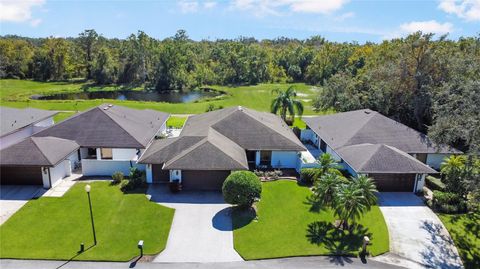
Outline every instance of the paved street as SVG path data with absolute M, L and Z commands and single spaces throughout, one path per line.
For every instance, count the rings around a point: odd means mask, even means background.
M 150 269 L 188 269 L 192 268 L 201 269 L 298 269 L 317 268 L 328 269 L 337 268 L 354 269 L 358 268 L 381 269 L 388 269 L 403 268 L 379 262 L 369 260 L 364 262 L 357 258 L 335 257 L 328 257 L 320 256 L 318 257 L 302 257 L 264 260 L 241 262 L 217 263 L 129 263 L 93 262 L 75 262 L 53 261 L 23 260 L 0 260 L 0 267 L 3 269 L 62 269 L 114 269 L 127 268 Z

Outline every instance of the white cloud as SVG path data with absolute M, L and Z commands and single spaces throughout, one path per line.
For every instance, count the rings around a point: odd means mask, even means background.
M 453 31 L 453 26 L 452 24 L 447 22 L 445 23 L 440 23 L 434 20 L 429 20 L 431 21 L 415 21 L 407 23 L 400 25 L 400 30 L 405 33 L 411 33 L 419 31 L 421 31 L 425 33 L 444 34 L 445 34 L 449 33 Z
M 210 9 L 215 7 L 217 4 L 216 2 L 212 1 L 208 1 L 203 3 L 203 7 L 206 9 Z
M 480 21 L 480 0 L 440 0 L 439 8 L 445 12 L 450 14 L 454 14 L 459 17 L 468 21 Z
M 30 21 L 30 25 L 34 27 L 37 27 L 42 21 L 42 19 L 34 19 Z
M 199 5 L 198 1 L 179 1 L 178 4 L 179 7 L 181 12 L 184 13 L 194 13 L 198 11 Z
M 248 10 L 252 12 L 257 15 L 279 15 L 282 13 L 279 9 L 283 8 L 287 8 L 290 12 L 306 13 L 310 13 L 329 14 L 342 8 L 349 0 L 277 0 L 232 0 L 232 7 L 237 9 L 244 10 Z
M 345 13 L 344 13 L 334 18 L 335 21 L 343 21 L 347 19 L 355 17 L 355 13 L 353 12 L 347 12 Z
M 36 6 L 42 6 L 45 2 L 45 0 L 21 0 L 17 1 L 11 0 L 0 0 L 0 21 L 5 22 L 14 22 L 18 23 L 29 22 L 33 26 L 37 26 L 41 21 L 40 19 L 36 19 L 32 18 L 32 8 Z

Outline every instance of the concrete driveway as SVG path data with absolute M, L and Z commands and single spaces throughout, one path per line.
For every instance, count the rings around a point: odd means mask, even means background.
M 462 264 L 455 246 L 448 232 L 440 220 L 433 211 L 425 205 L 421 199 L 412 193 L 379 193 L 379 200 L 380 208 L 387 224 L 390 237 L 390 254 L 379 256 L 377 260 L 388 262 L 410 268 L 422 268 L 426 267 L 437 268 L 462 268 Z
M 232 221 L 229 212 L 229 205 L 224 203 L 223 198 L 220 192 L 189 192 L 185 191 L 175 194 L 170 193 L 166 187 L 161 185 L 150 185 L 148 193 L 153 196 L 151 200 L 168 207 L 175 208 L 175 213 L 167 244 L 166 249 L 155 258 L 153 262 L 222 262 L 241 261 L 243 260 L 238 253 L 234 250 L 233 243 Z
M 40 196 L 43 194 L 44 190 L 41 186 L 35 185 L 2 185 L 0 188 L 0 225 L 4 223 L 7 220 L 32 198 Z

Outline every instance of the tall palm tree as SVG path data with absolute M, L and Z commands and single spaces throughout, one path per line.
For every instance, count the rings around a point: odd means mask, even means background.
M 349 221 L 352 221 L 352 223 L 360 217 L 367 209 L 367 202 L 360 189 L 354 184 L 341 184 L 337 190 L 336 197 L 335 206 L 334 210 L 336 215 L 340 218 L 342 227 L 345 229 L 349 229 Z
M 337 174 L 333 174 L 327 173 L 322 176 L 317 182 L 313 189 L 314 197 L 316 202 L 323 207 L 334 207 L 336 196 L 337 190 L 342 182 L 340 178 Z
M 465 195 L 466 191 L 464 183 L 464 179 L 465 165 L 466 160 L 465 156 L 459 155 L 452 155 L 445 159 L 441 164 L 441 172 L 445 186 L 447 191 L 456 193 L 460 195 Z
M 287 112 L 289 113 L 293 121 L 297 113 L 300 117 L 303 113 L 304 109 L 303 104 L 298 100 L 294 100 L 297 94 L 294 86 L 290 86 L 287 90 L 283 91 L 276 89 L 271 92 L 278 95 L 272 100 L 271 107 L 271 112 L 275 114 L 280 111 L 280 116 L 285 122 L 287 117 Z
M 370 210 L 371 206 L 376 204 L 377 202 L 377 198 L 376 193 L 378 193 L 378 191 L 374 182 L 373 179 L 365 175 L 361 175 L 351 179 L 356 188 L 361 190 L 362 194 L 366 200 L 367 204 L 367 210 Z
M 320 166 L 317 177 L 321 177 L 326 174 L 329 173 L 333 173 L 341 176 L 341 172 L 338 170 L 342 167 L 338 164 L 338 161 L 334 159 L 332 155 L 328 153 L 322 153 L 324 154 L 320 155 L 316 161 L 319 166 Z

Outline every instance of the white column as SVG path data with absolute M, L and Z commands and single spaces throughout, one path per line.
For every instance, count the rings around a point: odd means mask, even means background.
M 151 164 L 147 164 L 146 167 L 146 182 L 149 183 L 153 183 L 153 179 L 152 166 Z

